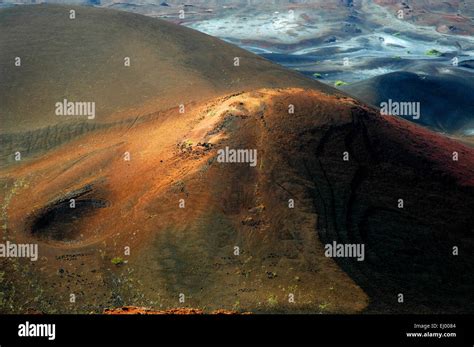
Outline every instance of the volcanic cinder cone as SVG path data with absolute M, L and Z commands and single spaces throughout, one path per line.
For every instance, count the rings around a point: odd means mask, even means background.
M 473 312 L 472 295 L 474 176 L 474 150 L 396 117 L 381 116 L 373 108 L 208 36 L 174 25 L 127 13 L 78 8 L 75 21 L 66 20 L 69 8 L 54 6 L 34 6 L 0 11 L 0 41 L 21 48 L 26 57 L 20 70 L 12 70 L 2 49 L 2 73 L 6 73 L 12 86 L 6 91 L 2 84 L 2 99 L 9 99 L 2 113 L 7 127 L 1 141 L 8 141 L 10 157 L 22 141 L 30 141 L 22 161 L 6 160 L 0 172 L 2 192 L 1 209 L 3 238 L 11 243 L 39 243 L 38 261 L 21 258 L 0 259 L 2 293 L 0 312 L 102 312 L 107 308 L 130 306 L 159 310 L 187 307 L 212 311 L 335 313 L 382 312 Z M 96 101 L 100 111 L 94 120 L 69 121 L 52 116 L 51 104 L 63 97 Z M 326 257 L 324 244 L 364 244 L 364 259 Z M 255 160 L 238 163 L 222 159 L 220 150 L 256 150 Z M 121 67 L 123 56 L 132 56 L 131 71 Z M 33 110 L 20 96 L 37 95 Z M 46 38 L 68 34 L 53 43 Z M 235 56 L 241 57 L 239 67 L 233 65 Z M 404 294 L 404 303 L 398 303 L 399 294 Z M 76 303 L 69 302 L 75 293 Z
M 403 71 L 393 72 L 348 85 L 340 88 L 361 100 L 377 107 L 382 103 L 391 100 L 397 102 L 418 102 L 420 106 L 420 113 L 418 119 L 413 120 L 413 115 L 402 115 L 407 119 L 428 127 L 434 130 L 462 137 L 472 137 L 474 130 L 474 104 L 471 97 L 474 93 L 474 73 L 466 69 L 451 67 L 438 63 L 418 63 Z

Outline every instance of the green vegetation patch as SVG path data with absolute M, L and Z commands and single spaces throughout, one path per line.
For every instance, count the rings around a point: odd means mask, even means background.
M 435 49 L 431 49 L 427 51 L 426 50 L 425 55 L 430 56 L 440 56 L 442 53 L 439 51 Z
M 335 81 L 334 85 L 337 86 L 343 86 L 349 84 L 345 82 L 340 80 L 336 80 L 338 81 Z
M 112 264 L 116 265 L 120 265 L 125 263 L 125 260 L 123 258 L 119 257 L 115 257 L 111 259 Z

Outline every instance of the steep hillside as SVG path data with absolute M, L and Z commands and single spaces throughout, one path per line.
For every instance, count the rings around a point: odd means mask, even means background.
M 78 312 L 128 305 L 161 308 L 185 307 L 241 310 L 253 312 L 360 312 L 365 309 L 381 312 L 472 312 L 472 285 L 469 281 L 472 265 L 472 219 L 474 168 L 473 150 L 404 121 L 379 116 L 372 110 L 350 99 L 302 89 L 263 90 L 222 97 L 190 108 L 186 115 L 159 114 L 141 124 L 92 133 L 38 159 L 2 172 L 5 197 L 2 206 L 5 232 L 9 239 L 19 242 L 40 242 L 41 258 L 36 264 L 26 260 L 3 261 L 3 267 L 16 266 L 16 272 L 7 271 L 7 283 L 16 291 L 5 291 L 15 311 Z M 324 243 L 365 243 L 365 260 L 327 258 L 324 253 Z M 218 149 L 257 149 L 257 164 L 218 162 Z M 26 289 L 42 299 L 20 303 Z M 81 294 L 77 305 L 65 305 L 71 292 Z M 397 293 L 404 293 L 407 301 L 403 306 L 397 303 Z M 295 114 L 288 114 L 287 104 L 295 104 Z M 459 247 L 460 256 L 452 256 L 452 246 Z M 70 198 L 76 199 L 76 209 L 69 208 Z M 452 161 L 453 151 L 459 152 L 459 161 Z M 404 199 L 404 209 L 397 208 L 399 198 Z M 295 303 L 288 302 L 288 294 L 295 294 Z M 187 298 L 183 305 L 178 299 L 181 293 Z M 124 160 L 124 152 L 129 152 L 131 161 Z M 344 152 L 349 152 L 349 161 L 343 161 Z M 130 247 L 130 255 L 124 255 L 125 247 Z M 290 208 L 289 199 L 293 199 L 295 208 Z
M 329 88 L 211 36 L 161 20 L 130 13 L 89 7 L 39 5 L 35 6 L 21 6 L 0 10 L 0 112 L 3 121 L 0 127 L 1 159 L 0 164 L 12 163 L 14 152 L 19 151 L 26 157 L 35 155 L 94 129 L 108 127 L 105 123 L 118 122 L 195 101 L 252 88 L 263 87 L 312 86 L 329 91 Z M 93 120 L 83 116 L 57 116 L 55 105 L 65 99 L 72 102 L 95 102 L 95 114 Z M 75 19 L 70 19 L 70 10 L 75 10 Z M 21 61 L 21 66 L 15 66 L 17 56 Z M 125 66 L 125 58 L 130 58 L 130 66 Z M 234 58 L 239 58 L 239 66 L 234 66 Z

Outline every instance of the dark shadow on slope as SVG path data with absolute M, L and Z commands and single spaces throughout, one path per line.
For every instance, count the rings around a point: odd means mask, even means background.
M 306 172 L 306 176 L 316 187 L 311 192 L 318 216 L 318 233 L 323 243 L 361 243 L 365 245 L 365 261 L 358 261 L 354 258 L 334 258 L 338 263 L 371 298 L 367 312 L 432 313 L 473 313 L 474 305 L 472 274 L 474 269 L 473 219 L 474 189 L 461 186 L 446 172 L 436 170 L 423 151 L 408 151 L 400 146 L 400 138 L 384 136 L 380 129 L 382 122 L 364 116 L 360 110 L 354 109 L 352 123 L 320 130 L 320 140 L 316 137 L 304 144 L 305 152 L 298 163 L 300 172 Z M 348 151 L 351 159 L 343 162 L 342 153 Z M 453 256 L 453 246 L 458 246 L 459 256 Z M 404 199 L 404 208 L 398 208 L 398 199 Z M 404 303 L 398 303 L 398 294 L 404 294 Z

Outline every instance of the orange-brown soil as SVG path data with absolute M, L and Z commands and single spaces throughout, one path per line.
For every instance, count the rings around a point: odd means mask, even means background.
M 39 242 L 40 258 L 36 263 L 21 259 L 0 260 L 4 275 L 2 282 L 7 294 L 2 300 L 1 312 L 23 312 L 30 309 L 46 312 L 101 312 L 107 308 L 126 306 L 149 307 L 159 312 L 182 306 L 210 312 L 220 309 L 251 312 L 356 313 L 366 310 L 389 312 L 447 312 L 470 311 L 467 270 L 472 262 L 472 223 L 474 153 L 473 149 L 402 120 L 380 116 L 373 110 L 347 97 L 330 95 L 314 90 L 290 88 L 286 89 L 263 89 L 233 94 L 186 106 L 184 115 L 175 108 L 153 114 L 139 122 L 134 121 L 91 132 L 44 154 L 39 158 L 9 166 L 1 171 L 4 195 L 1 203 L 4 235 L 13 242 Z M 366 243 L 366 261 L 336 261 L 324 255 L 324 243 L 333 241 Z M 217 150 L 225 147 L 258 150 L 258 165 L 221 163 L 216 160 Z M 453 245 L 458 245 L 465 256 L 456 258 L 449 256 Z M 403 292 L 409 300 L 404 306 L 396 303 L 396 294 Z M 78 207 L 73 210 L 66 207 L 71 198 L 76 199 Z M 397 209 L 398 198 L 405 199 L 405 209 Z M 459 161 L 452 161 L 453 151 L 459 152 Z M 70 293 L 76 294 L 76 303 L 69 303 Z M 295 106 L 294 115 L 288 112 L 289 103 Z M 178 302 L 181 294 L 186 298 L 185 305 Z M 294 199 L 295 208 L 289 208 L 289 199 Z M 352 159 L 343 161 L 346 150 Z
M 171 314 L 176 315 L 203 314 L 205 314 L 204 310 L 189 308 L 177 308 L 165 310 L 154 310 L 149 308 L 141 307 L 127 306 L 113 309 L 105 309 L 103 313 L 111 315 L 126 315 L 130 314 L 147 315 L 167 315 Z M 225 315 L 240 314 L 236 311 L 224 310 L 216 310 L 209 313 L 212 314 L 227 314 Z
M 43 311 L 81 311 L 127 304 L 154 307 L 177 307 L 179 293 L 185 293 L 190 305 L 212 309 L 235 308 L 253 311 L 310 311 L 358 312 L 367 305 L 366 295 L 332 261 L 324 256 L 316 231 L 317 216 L 311 212 L 312 206 L 304 203 L 304 191 L 280 180 L 274 181 L 273 175 L 292 175 L 291 169 L 280 161 L 279 147 L 288 148 L 290 139 L 281 139 L 279 146 L 268 132 L 265 118 L 284 121 L 287 106 L 280 103 L 294 96 L 311 107 L 313 96 L 340 109 L 335 99 L 318 92 L 263 90 L 245 94 L 231 95 L 191 107 L 182 115 L 175 109 L 157 114 L 146 121 L 93 133 L 49 152 L 43 157 L 3 171 L 7 200 L 3 206 L 8 218 L 4 227 L 9 238 L 21 242 L 39 242 L 41 259 L 36 263 L 23 263 L 20 267 L 30 276 L 21 284 L 41 291 L 39 303 L 32 300 L 17 306 L 17 310 L 40 305 Z M 252 169 L 246 164 L 222 164 L 215 161 L 216 150 L 225 144 L 238 148 L 259 148 L 258 166 Z M 72 218 L 53 218 L 45 225 L 40 224 L 44 217 L 62 211 L 62 205 L 72 197 L 85 201 L 83 211 Z M 293 198 L 302 205 L 294 210 L 288 209 L 288 190 L 296 189 Z M 70 292 L 80 293 L 82 305 L 67 305 Z M 293 292 L 299 298 L 296 304 L 288 304 L 288 295 Z M 110 262 L 115 257 L 125 258 L 124 263 L 115 265 Z M 124 247 L 131 247 L 131 256 L 124 256 Z M 179 199 L 185 199 L 185 209 L 178 208 Z M 279 98 L 278 107 L 273 114 L 274 98 Z M 131 161 L 124 161 L 124 152 L 129 152 Z M 240 256 L 233 254 L 235 246 L 240 247 Z

